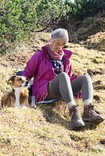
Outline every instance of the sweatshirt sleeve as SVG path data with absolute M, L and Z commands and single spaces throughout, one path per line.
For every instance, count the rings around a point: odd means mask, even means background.
M 30 79 L 37 74 L 38 70 L 39 63 L 40 53 L 41 52 L 36 52 L 31 58 L 28 62 L 22 74 L 22 76 L 24 76 L 29 79 Z

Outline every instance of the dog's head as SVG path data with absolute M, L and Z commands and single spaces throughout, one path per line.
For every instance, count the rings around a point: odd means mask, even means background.
M 24 87 L 27 87 L 29 82 L 29 80 L 27 80 L 24 76 L 20 76 L 14 75 L 10 77 L 8 81 L 8 82 L 12 82 L 11 83 L 14 88 Z

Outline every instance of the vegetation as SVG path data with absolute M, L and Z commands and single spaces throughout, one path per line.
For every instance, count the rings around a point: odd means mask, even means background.
M 71 1 L 67 0 L 39 0 L 0 0 L 0 53 L 5 53 L 9 45 L 8 44 L 13 42 L 17 40 L 25 39 L 31 32 L 35 31 L 48 30 L 46 31 L 51 30 L 57 27 L 64 27 L 68 29 L 68 30 L 71 29 L 71 25 L 78 21 L 85 19 L 86 17 L 93 16 L 100 12 L 103 16 L 105 7 L 105 1 L 103 0 L 75 0 L 74 4 Z
M 97 126 L 88 122 L 84 131 L 71 131 L 69 127 L 70 123 L 70 119 L 68 115 L 68 110 L 65 103 L 63 101 L 59 101 L 52 105 L 46 105 L 37 107 L 37 109 L 8 108 L 0 110 L 0 156 L 103 156 L 105 152 L 105 121 Z M 93 49 L 93 45 L 97 44 L 98 39 L 99 41 L 99 36 L 104 38 L 104 34 L 102 32 L 91 36 L 87 42 L 92 43 L 92 45 L 88 50 L 85 44 L 78 44 L 68 43 L 68 48 L 74 52 L 72 58 L 73 72 L 81 71 L 82 73 L 86 73 L 89 69 L 93 75 L 92 80 L 94 88 L 94 97 L 93 102 L 96 108 L 102 115 L 105 119 L 105 80 L 104 76 L 105 72 L 105 53 L 103 50 L 103 43 L 102 48 L 97 46 L 97 49 Z M 11 49 L 11 53 L 5 54 L 7 55 L 0 56 L 0 96 L 11 89 L 11 86 L 8 84 L 6 82 L 12 74 L 16 73 L 16 71 L 23 69 L 26 63 L 33 54 L 36 51 L 42 46 L 48 42 L 50 34 L 41 32 L 39 33 L 33 34 L 32 38 L 27 42 L 22 42 L 15 46 L 15 49 Z M 83 111 L 83 105 L 80 99 L 79 101 L 75 101 L 81 106 L 81 114 Z
M 63 27 L 68 29 L 71 43 L 68 43 L 67 48 L 74 52 L 72 57 L 73 71 L 74 73 L 79 71 L 83 73 L 90 72 L 92 79 L 94 90 L 94 95 L 93 102 L 96 108 L 102 115 L 105 119 L 105 31 L 105 4 L 104 0 L 77 0 L 73 3 L 69 0 L 0 0 L 0 83 L 0 98 L 6 92 L 11 90 L 11 86 L 7 82 L 10 76 L 18 71 L 23 69 L 30 57 L 41 47 L 49 41 L 50 34 L 48 32 L 57 27 Z M 22 108 L 16 109 L 12 108 L 0 109 L 0 156 L 101 156 L 105 155 L 105 121 L 97 126 L 91 123 L 87 123 L 84 131 L 71 131 L 69 126 L 70 122 L 70 118 L 68 115 L 68 111 L 67 107 L 63 101 L 58 101 L 56 104 L 40 106 L 35 109 L 29 109 L 31 108 L 23 109 Z M 83 111 L 83 106 L 81 100 L 77 101 L 81 108 L 81 114 Z

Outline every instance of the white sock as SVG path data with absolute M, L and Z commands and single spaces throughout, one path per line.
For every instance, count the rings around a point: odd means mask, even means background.
M 91 105 L 89 104 L 92 103 L 92 100 L 88 99 L 84 101 L 83 102 L 85 106 L 87 105 Z
M 72 106 L 76 106 L 76 105 L 75 101 L 72 101 L 68 103 L 67 104 L 70 109 Z

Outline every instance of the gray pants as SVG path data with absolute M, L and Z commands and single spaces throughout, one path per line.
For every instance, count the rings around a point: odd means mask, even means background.
M 68 75 L 66 74 L 68 73 L 63 72 L 61 73 L 54 78 L 49 84 L 48 89 L 48 95 L 46 99 L 47 100 L 59 97 L 62 97 L 65 102 L 68 103 L 72 101 L 73 101 L 75 95 L 76 96 L 81 90 L 82 92 L 82 97 L 83 101 L 88 99 L 91 100 L 92 100 L 93 96 L 93 88 L 90 76 L 88 74 L 77 77 L 76 79 L 71 82 L 70 83 L 70 79 Z

